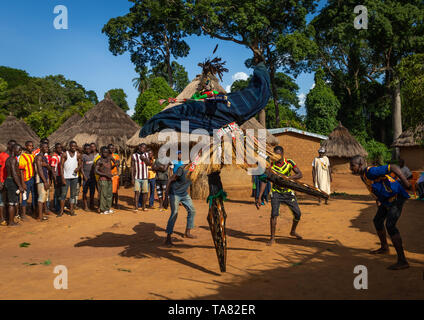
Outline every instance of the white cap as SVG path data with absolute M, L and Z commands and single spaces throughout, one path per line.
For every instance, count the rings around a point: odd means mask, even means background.
M 318 151 L 320 153 L 325 153 L 326 151 L 327 150 L 323 147 L 320 147 Z

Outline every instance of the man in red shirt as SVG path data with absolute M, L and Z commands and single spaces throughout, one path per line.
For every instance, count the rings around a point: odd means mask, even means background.
M 10 157 L 11 152 L 16 142 L 15 140 L 10 140 L 7 145 L 7 151 L 5 152 L 0 153 L 0 225 L 3 226 L 7 226 L 7 222 L 5 220 L 5 213 L 4 209 L 6 200 L 6 190 L 4 186 L 5 180 L 7 176 L 6 164 L 6 160 Z

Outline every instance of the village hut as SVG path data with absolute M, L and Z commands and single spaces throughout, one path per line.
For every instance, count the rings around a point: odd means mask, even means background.
M 328 137 L 328 139 L 323 142 L 322 145 L 326 150 L 326 154 L 329 159 L 334 173 L 350 173 L 350 159 L 356 155 L 360 155 L 366 157 L 368 156 L 367 152 L 362 146 L 349 132 L 347 128 L 345 128 L 339 121 L 339 125 L 332 131 Z
M 78 122 L 64 130 L 55 138 L 56 142 L 66 145 L 73 140 L 81 147 L 86 143 L 96 143 L 98 147 L 105 146 L 109 144 L 114 144 L 119 150 L 121 154 L 126 154 L 128 149 L 126 144 L 128 139 L 133 135 L 140 130 L 140 126 L 131 119 L 121 108 L 117 106 L 111 98 L 108 96 L 87 112 Z
M 65 131 L 74 126 L 79 122 L 82 118 L 77 112 L 70 117 L 53 133 L 48 137 L 50 144 L 54 145 L 63 134 Z
M 312 168 L 311 164 L 314 158 L 318 156 L 318 151 L 323 141 L 327 140 L 329 138 L 323 135 L 291 127 L 285 127 L 281 128 L 268 129 L 279 141 L 279 145 L 284 147 L 284 154 L 286 158 L 294 160 L 299 168 L 301 168 L 303 175 L 302 181 L 308 183 L 312 183 Z
M 0 144 L 7 145 L 8 140 L 15 140 L 19 144 L 24 147 L 25 143 L 28 141 L 32 141 L 34 145 L 38 145 L 40 140 L 36 133 L 22 120 L 20 120 L 10 114 L 4 121 L 0 126 Z
M 398 147 L 400 150 L 400 158 L 404 160 L 406 165 L 413 171 L 424 171 L 424 124 L 422 124 L 415 127 L 416 128 L 411 128 L 403 132 L 393 143 L 392 147 Z
M 222 168 L 222 183 L 226 186 L 226 190 L 230 196 L 244 196 L 248 195 L 251 189 L 251 177 L 243 170 L 234 166 Z M 217 77 L 209 72 L 208 75 L 202 74 L 196 76 L 194 80 L 186 86 L 182 92 L 175 99 L 179 102 L 169 104 L 164 110 L 180 104 L 185 99 L 190 99 L 195 93 L 200 91 L 206 80 L 209 80 L 209 85 L 211 90 L 215 90 L 222 94 L 226 93 L 225 89 L 221 86 Z M 135 147 L 141 143 L 145 143 L 157 151 L 167 141 L 160 141 L 159 138 L 160 133 L 153 134 L 144 138 L 139 138 L 139 132 L 137 132 L 128 140 L 127 145 L 130 147 Z M 193 199 L 205 199 L 209 193 L 206 173 L 194 182 L 190 192 Z M 251 118 L 240 126 L 243 130 L 251 129 L 257 135 L 257 129 L 265 129 L 255 118 Z M 202 135 L 190 134 L 188 138 L 186 133 L 178 133 L 179 141 L 188 141 L 190 138 L 190 146 L 203 139 Z M 267 131 L 267 143 L 273 145 L 278 145 L 278 140 L 272 134 Z M 187 161 L 190 159 L 181 159 Z

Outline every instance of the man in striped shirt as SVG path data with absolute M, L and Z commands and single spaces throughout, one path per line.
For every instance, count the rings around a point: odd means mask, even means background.
M 32 205 L 31 212 L 35 212 L 37 198 L 35 190 L 34 167 L 34 159 L 35 157 L 32 153 L 34 147 L 32 141 L 27 141 L 25 144 L 25 150 L 21 155 L 19 159 L 19 168 L 21 172 L 22 184 L 26 192 L 22 198 L 22 211 L 20 217 L 24 220 L 26 219 L 27 207 L 27 203 L 30 193 L 32 197 Z
M 139 207 L 138 200 L 141 192 L 142 195 L 142 210 L 145 211 L 148 193 L 149 189 L 148 182 L 148 170 L 147 166 L 152 166 L 149 156 L 147 152 L 147 146 L 144 142 L 138 146 L 137 151 L 133 155 L 131 160 L 132 174 L 132 182 L 134 186 L 135 198 L 134 196 L 135 207 L 135 211 L 138 211 Z

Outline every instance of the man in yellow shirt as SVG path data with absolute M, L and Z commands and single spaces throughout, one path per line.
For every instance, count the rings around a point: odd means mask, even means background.
M 26 220 L 27 208 L 27 204 L 30 193 L 32 197 L 32 203 L 31 212 L 35 212 L 37 197 L 35 194 L 34 164 L 35 157 L 32 153 L 34 148 L 33 143 L 34 142 L 28 141 L 25 144 L 25 149 L 19 158 L 19 168 L 21 172 L 22 185 L 24 186 L 25 191 L 22 197 L 22 211 L 20 216 L 22 220 Z
M 112 201 L 112 205 L 116 208 L 114 209 L 118 209 L 118 202 L 119 196 L 118 191 L 119 193 L 120 179 L 119 173 L 120 159 L 119 154 L 115 152 L 116 150 L 113 144 L 109 144 L 108 148 L 110 152 L 111 156 L 113 160 L 112 161 L 115 165 L 115 167 L 111 170 L 112 178 L 112 190 L 113 194 Z

